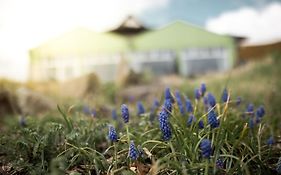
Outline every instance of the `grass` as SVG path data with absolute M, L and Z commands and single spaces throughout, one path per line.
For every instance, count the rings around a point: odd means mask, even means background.
M 191 99 L 194 110 L 192 114 L 197 118 L 188 127 L 187 123 L 190 113 L 181 114 L 177 103 L 173 104 L 172 112 L 169 114 L 168 123 L 171 128 L 172 135 L 171 139 L 164 141 L 162 133 L 159 127 L 158 114 L 163 108 L 159 106 L 156 111 L 150 113 L 149 102 L 144 103 L 147 112 L 140 116 L 136 115 L 135 103 L 127 102 L 130 113 L 129 123 L 125 124 L 121 116 L 120 107 L 121 103 L 116 105 L 118 116 L 117 121 L 103 113 L 94 117 L 84 114 L 80 106 L 61 105 L 58 110 L 47 117 L 38 119 L 28 116 L 25 125 L 19 124 L 17 120 L 11 119 L 6 120 L 6 127 L 0 134 L 0 174 L 137 174 L 263 174 L 277 174 L 277 161 L 281 157 L 280 136 L 280 95 L 278 91 L 281 86 L 278 76 L 280 72 L 280 62 L 276 63 L 271 60 L 260 64 L 256 63 L 243 70 L 232 72 L 230 76 L 217 76 L 210 81 L 211 77 L 204 77 L 181 87 L 181 99 L 187 96 Z M 220 121 L 219 127 L 212 128 L 208 122 L 208 114 L 210 110 L 206 111 L 202 98 L 198 101 L 193 98 L 194 88 L 199 86 L 202 81 L 206 82 L 208 91 L 214 93 L 217 101 L 215 109 L 216 118 Z M 249 127 L 249 120 L 254 117 L 246 113 L 246 106 L 251 102 L 255 104 L 255 111 L 259 105 L 265 105 L 266 113 L 260 123 L 255 123 L 253 127 Z M 202 139 L 209 139 L 211 143 L 211 155 L 208 159 L 203 157 L 201 143 Z M 133 140 L 138 149 L 139 156 L 136 160 L 132 160 L 129 155 L 129 140 Z M 117 131 L 118 141 L 112 143 L 108 138 L 108 124 L 113 125 Z M 221 102 L 221 92 L 227 86 L 230 97 L 226 103 Z M 236 96 L 242 96 L 243 102 L 237 106 L 235 102 Z M 271 135 L 275 141 L 271 146 L 267 142 Z M 201 130 L 198 125 L 201 119 L 204 123 L 205 127 Z M 216 162 L 219 158 L 224 164 L 219 168 Z M 164 105 L 164 98 L 159 102 Z M 155 117 L 151 121 L 151 115 Z

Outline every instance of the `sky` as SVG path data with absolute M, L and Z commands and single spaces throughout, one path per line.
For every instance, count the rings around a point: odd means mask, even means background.
M 28 67 L 29 63 L 28 50 L 35 47 L 51 38 L 80 26 L 88 28 L 97 31 L 105 31 L 116 27 L 128 15 L 133 15 L 140 19 L 146 26 L 153 28 L 158 28 L 179 19 L 200 26 L 216 33 L 229 34 L 248 37 L 250 43 L 257 43 L 273 41 L 281 38 L 281 1 L 267 0 L 206 0 L 202 1 L 198 0 L 104 0 L 20 0 L 0 0 L 0 78 L 4 77 L 22 81 L 26 80 L 28 76 Z

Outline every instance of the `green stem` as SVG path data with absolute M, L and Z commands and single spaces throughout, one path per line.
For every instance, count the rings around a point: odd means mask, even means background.
M 205 168 L 204 175 L 208 175 L 209 163 L 209 159 L 206 159 L 206 163 Z
M 174 161 L 177 161 L 175 150 L 173 146 L 171 141 L 169 141 L 169 145 L 171 149 Z
M 128 150 L 128 157 L 129 155 L 130 145 L 130 141 L 129 130 L 129 126 L 127 123 L 126 125 L 127 139 L 129 147 Z M 129 159 L 129 166 L 131 163 L 131 159 Z
M 128 144 L 130 144 L 130 139 L 129 132 L 129 128 L 128 124 L 126 124 L 126 128 L 127 136 Z
M 117 147 L 115 141 L 114 143 L 114 168 L 116 171 L 117 167 Z

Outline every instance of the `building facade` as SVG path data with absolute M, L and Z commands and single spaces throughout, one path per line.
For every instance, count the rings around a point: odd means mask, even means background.
M 34 49 L 30 50 L 30 81 L 65 80 L 81 76 L 92 72 L 96 73 L 102 81 L 110 81 L 115 80 L 121 63 L 126 65 L 130 69 L 138 73 L 146 71 L 150 72 L 155 75 L 175 74 L 175 73 L 186 76 L 214 71 L 225 71 L 233 67 L 237 56 L 237 41 L 234 37 L 212 33 L 201 28 L 182 21 L 177 21 L 159 29 L 147 29 L 131 18 L 129 18 L 117 28 L 111 31 L 102 33 L 98 33 L 85 29 L 78 29 L 74 30 L 47 42 Z

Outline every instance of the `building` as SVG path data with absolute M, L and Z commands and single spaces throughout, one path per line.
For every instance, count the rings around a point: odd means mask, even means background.
M 244 44 L 239 47 L 239 56 L 240 60 L 238 61 L 242 62 L 256 60 L 264 59 L 264 58 L 272 56 L 280 56 L 281 54 L 281 41 L 280 39 L 278 40 L 266 43 L 252 44 Z
M 202 28 L 189 24 L 183 21 L 177 21 L 158 29 L 149 29 L 145 27 L 133 17 L 128 17 L 120 26 L 113 30 L 103 33 L 99 33 L 86 29 L 80 28 L 64 34 L 41 45 L 36 48 L 30 50 L 30 79 L 34 81 L 57 80 L 64 80 L 94 72 L 104 81 L 111 81 L 115 79 L 120 67 L 124 68 L 124 65 L 137 73 L 147 71 L 155 75 L 173 74 L 177 73 L 183 76 L 185 76 L 212 71 L 224 71 L 232 68 L 236 60 L 237 54 L 237 38 L 225 35 L 220 35 L 207 31 Z

